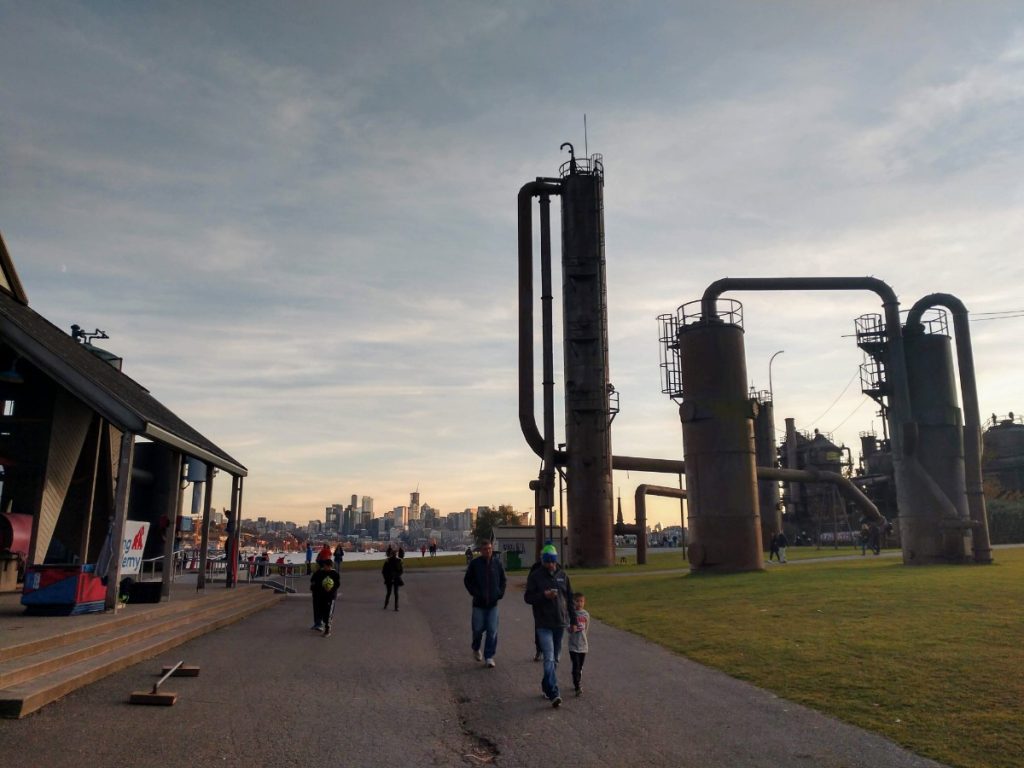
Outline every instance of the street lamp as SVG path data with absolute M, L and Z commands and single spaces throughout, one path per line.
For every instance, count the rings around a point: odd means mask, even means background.
M 772 355 L 769 361 L 768 371 L 769 375 L 769 397 L 774 405 L 772 381 L 772 364 L 775 358 L 780 354 L 784 353 L 784 350 L 779 350 Z

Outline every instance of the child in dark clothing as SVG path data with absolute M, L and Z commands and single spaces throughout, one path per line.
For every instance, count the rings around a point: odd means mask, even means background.
M 341 576 L 334 568 L 332 559 L 328 557 L 317 561 L 319 568 L 311 577 L 311 589 L 313 601 L 314 623 L 311 629 L 317 631 L 322 630 L 324 638 L 329 636 L 331 631 L 330 625 Z
M 399 587 L 404 584 L 402 577 L 404 569 L 402 561 L 393 550 L 388 553 L 388 557 L 382 568 L 382 573 L 387 591 L 383 609 L 387 609 L 392 593 L 394 593 L 394 611 L 399 611 Z

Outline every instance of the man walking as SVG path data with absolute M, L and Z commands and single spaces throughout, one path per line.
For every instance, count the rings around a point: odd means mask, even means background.
M 493 545 L 491 541 L 481 541 L 479 545 L 480 556 L 471 560 L 468 564 L 464 578 L 464 585 L 472 598 L 472 650 L 477 661 L 483 660 L 488 668 L 494 668 L 498 633 L 498 601 L 503 598 L 506 587 L 506 575 L 499 558 L 493 557 Z M 482 650 L 481 645 L 485 632 L 487 636 Z
M 541 567 L 532 571 L 528 577 L 524 599 L 532 606 L 534 618 L 536 638 L 543 653 L 543 677 L 541 683 L 542 691 L 556 709 L 562 703 L 556 675 L 556 669 L 561 650 L 562 639 L 567 627 L 577 625 L 572 589 L 568 576 L 559 565 L 556 547 L 548 544 L 541 551 Z

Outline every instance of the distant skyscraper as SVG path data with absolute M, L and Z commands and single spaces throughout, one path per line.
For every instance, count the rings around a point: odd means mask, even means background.
M 393 513 L 394 517 L 394 527 L 405 527 L 408 523 L 408 508 L 403 506 L 394 507 Z
M 372 518 L 373 510 L 373 498 L 368 496 L 362 496 L 362 511 L 365 513 L 369 513 Z
M 420 519 L 420 494 L 417 488 L 417 490 L 410 493 L 409 518 L 410 521 Z
M 354 509 L 358 508 L 358 495 L 356 494 L 352 494 L 351 497 L 351 507 Z

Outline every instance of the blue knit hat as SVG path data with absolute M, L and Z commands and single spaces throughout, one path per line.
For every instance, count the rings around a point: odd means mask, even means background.
M 556 548 L 553 545 L 549 544 L 542 548 L 541 553 L 541 559 L 543 563 L 553 562 L 557 562 L 558 556 Z

